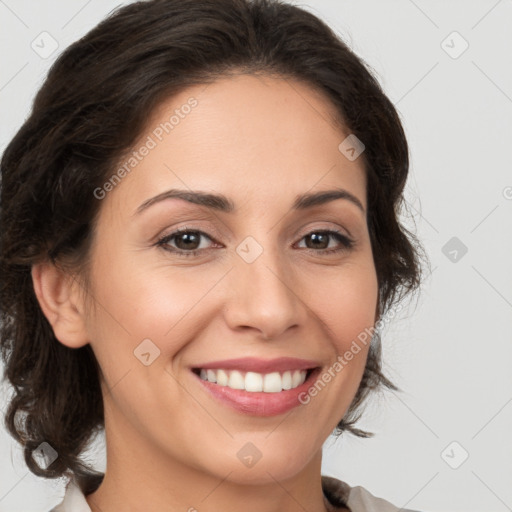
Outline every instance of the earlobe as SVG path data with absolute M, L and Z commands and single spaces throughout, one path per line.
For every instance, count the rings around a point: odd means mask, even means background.
M 53 329 L 56 338 L 63 344 L 71 348 L 78 348 L 85 345 L 89 342 L 85 326 L 85 322 L 79 303 L 78 285 L 73 278 L 50 262 L 44 262 L 33 265 L 31 272 L 34 290 L 36 296 L 42 311 Z

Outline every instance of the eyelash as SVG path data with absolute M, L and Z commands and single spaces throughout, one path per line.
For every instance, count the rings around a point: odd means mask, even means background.
M 170 234 L 164 236 L 157 241 L 156 245 L 180 257 L 191 257 L 196 256 L 203 251 L 207 251 L 210 249 L 196 249 L 188 251 L 173 248 L 169 248 L 168 244 L 171 240 L 180 235 L 186 233 L 195 233 L 205 237 L 213 241 L 212 238 L 202 231 L 183 228 L 177 230 Z M 301 240 L 313 234 L 327 234 L 339 241 L 343 246 L 333 249 L 322 249 L 318 250 L 306 248 L 306 250 L 326 255 L 348 250 L 352 249 L 355 242 L 339 231 L 333 230 L 313 230 L 302 237 Z

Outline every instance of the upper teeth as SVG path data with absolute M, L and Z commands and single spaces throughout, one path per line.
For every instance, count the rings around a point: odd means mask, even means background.
M 204 380 L 234 389 L 245 390 L 249 392 L 278 392 L 295 388 L 305 382 L 307 371 L 305 370 L 286 371 L 282 373 L 275 372 L 264 374 L 253 372 L 243 372 L 236 370 L 210 369 L 201 369 L 200 373 L 200 377 Z

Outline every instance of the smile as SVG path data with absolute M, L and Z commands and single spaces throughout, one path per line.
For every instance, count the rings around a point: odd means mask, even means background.
M 212 398 L 218 403 L 240 413 L 253 416 L 267 417 L 283 414 L 299 406 L 305 406 L 298 398 L 308 390 L 321 371 L 321 366 L 307 369 L 276 371 L 265 373 L 218 368 L 193 368 L 191 373 L 208 397 Z
M 195 373 L 199 375 L 201 379 L 208 382 L 238 390 L 244 390 L 248 392 L 255 392 L 276 393 L 281 391 L 294 389 L 303 384 L 313 369 L 307 370 L 297 370 L 280 372 L 262 373 L 248 371 L 217 369 L 195 369 Z

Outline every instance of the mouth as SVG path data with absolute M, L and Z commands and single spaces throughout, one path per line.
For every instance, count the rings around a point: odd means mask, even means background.
M 265 373 L 239 370 L 235 369 L 211 368 L 206 369 L 197 367 L 199 368 L 192 368 L 192 372 L 198 376 L 201 380 L 217 386 L 226 387 L 235 390 L 245 391 L 249 393 L 277 393 L 285 391 L 293 390 L 303 385 L 306 381 L 310 381 L 313 374 L 319 372 L 320 367 L 314 367 L 306 369 L 294 369 L 283 371 L 277 371 Z
M 194 379 L 206 394 L 205 396 L 224 407 L 241 414 L 258 417 L 271 417 L 286 413 L 299 406 L 308 403 L 303 399 L 321 371 L 321 366 L 308 368 L 260 373 L 235 369 L 213 368 L 191 368 Z
M 263 417 L 274 416 L 285 413 L 306 403 L 304 397 L 308 397 L 308 391 L 322 370 L 322 363 L 318 360 L 293 357 L 280 357 L 272 359 L 253 357 L 243 357 L 234 359 L 228 359 L 198 363 L 189 369 L 195 381 L 206 397 L 223 406 L 242 414 Z

